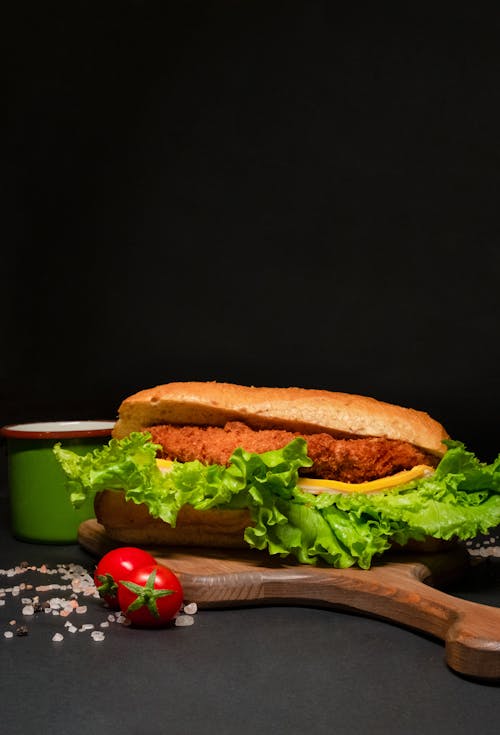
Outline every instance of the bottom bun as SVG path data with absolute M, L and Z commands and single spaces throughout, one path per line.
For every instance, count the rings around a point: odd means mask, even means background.
M 210 510 L 198 511 L 186 505 L 180 509 L 175 527 L 150 515 L 146 505 L 125 500 L 123 492 L 106 490 L 97 494 L 95 498 L 94 507 L 97 520 L 104 528 L 107 535 L 111 540 L 124 544 L 148 546 L 180 546 L 249 549 L 243 538 L 245 528 L 253 524 L 248 510 Z M 416 553 L 433 553 L 445 550 L 456 543 L 429 537 L 422 541 L 410 540 L 404 547 L 394 542 L 390 551 Z
M 150 545 L 191 546 L 233 548 L 249 548 L 243 538 L 245 528 L 252 524 L 249 510 L 212 510 L 198 511 L 188 506 L 183 506 L 179 511 L 175 528 L 158 518 L 153 518 L 149 513 L 146 505 L 125 500 L 123 492 L 105 490 L 97 494 L 94 503 L 94 508 L 97 520 L 104 526 L 107 536 L 111 539 L 125 544 Z

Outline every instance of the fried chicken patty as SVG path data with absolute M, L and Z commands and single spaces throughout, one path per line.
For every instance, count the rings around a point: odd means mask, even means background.
M 325 433 L 307 434 L 274 429 L 254 430 L 240 422 L 227 422 L 224 427 L 160 425 L 148 427 L 154 442 L 162 446 L 161 458 L 185 462 L 197 459 L 204 464 L 228 464 L 231 455 L 239 446 L 247 451 L 259 453 L 283 447 L 296 437 L 302 436 L 307 442 L 308 455 L 313 461 L 312 467 L 304 469 L 304 474 L 310 477 L 338 480 L 353 483 L 368 481 L 393 474 L 419 464 L 436 465 L 436 459 L 406 442 L 382 438 L 337 439 Z

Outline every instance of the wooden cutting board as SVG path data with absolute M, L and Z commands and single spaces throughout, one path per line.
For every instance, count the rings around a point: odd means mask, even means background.
M 170 567 L 180 577 L 186 600 L 196 602 L 200 608 L 215 608 L 277 603 L 303 604 L 347 610 L 381 618 L 433 635 L 445 643 L 445 659 L 450 668 L 464 675 L 490 679 L 500 679 L 500 609 L 454 597 L 435 588 L 463 574 L 471 560 L 465 549 L 460 546 L 444 552 L 414 556 L 403 554 L 389 556 L 368 571 L 356 568 L 336 569 L 325 566 L 311 566 L 274 558 L 264 552 L 229 549 L 149 547 L 148 551 L 160 562 Z M 109 539 L 102 525 L 93 519 L 80 524 L 78 541 L 87 551 L 99 557 L 111 549 L 123 545 Z

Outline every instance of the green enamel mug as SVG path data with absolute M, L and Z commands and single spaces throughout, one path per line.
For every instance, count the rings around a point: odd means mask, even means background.
M 65 476 L 53 453 L 53 447 L 59 441 L 63 447 L 82 455 L 101 447 L 110 440 L 114 421 L 54 421 L 9 425 L 0 429 L 0 434 L 7 440 L 8 477 L 11 526 L 13 535 L 20 540 L 42 543 L 69 544 L 77 542 L 79 524 L 94 516 L 93 501 L 89 500 L 76 510 L 71 504 Z

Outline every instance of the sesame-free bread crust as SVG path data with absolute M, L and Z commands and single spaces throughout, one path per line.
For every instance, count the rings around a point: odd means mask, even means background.
M 449 436 L 441 424 L 422 411 L 391 404 L 365 396 L 300 387 L 264 387 L 246 386 L 212 381 L 208 382 L 173 382 L 143 390 L 125 399 L 119 407 L 119 415 L 113 431 L 114 438 L 122 438 L 135 431 L 145 431 L 148 427 L 162 424 L 223 426 L 229 421 L 242 421 L 252 428 L 279 428 L 306 433 L 324 432 L 340 438 L 381 437 L 408 442 L 436 456 L 442 456 L 447 448 L 441 441 Z
M 120 544 L 147 547 L 189 547 L 239 549 L 249 549 L 248 544 L 244 540 L 244 532 L 246 527 L 253 525 L 249 511 L 245 509 L 238 510 L 214 509 L 198 511 L 186 504 L 180 509 L 175 527 L 149 514 L 147 506 L 125 499 L 124 492 L 105 490 L 96 495 L 94 505 L 97 520 L 104 528 L 109 539 Z M 397 552 L 430 553 L 443 550 L 454 545 L 454 541 L 445 541 L 429 537 L 421 541 L 411 540 L 403 547 L 393 543 L 392 550 Z
M 199 511 L 186 504 L 179 511 L 175 527 L 157 518 L 151 516 L 145 503 L 138 504 L 130 500 L 126 500 L 123 491 L 105 490 L 95 494 L 94 507 L 97 521 L 104 526 L 107 536 L 114 541 L 127 545 L 131 544 L 143 546 L 189 546 L 231 548 L 249 548 L 244 539 L 244 529 L 252 524 L 249 510 L 226 510 L 212 509 Z

